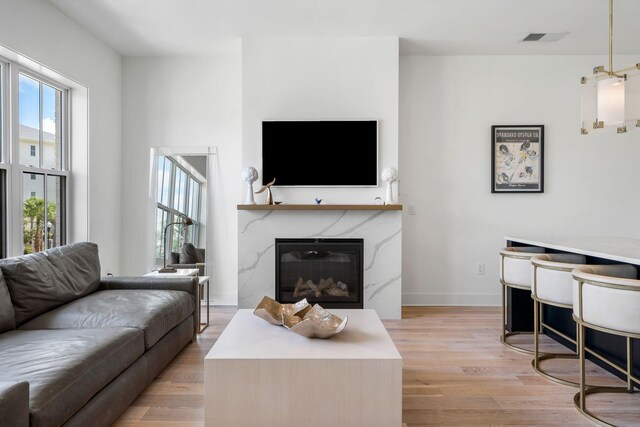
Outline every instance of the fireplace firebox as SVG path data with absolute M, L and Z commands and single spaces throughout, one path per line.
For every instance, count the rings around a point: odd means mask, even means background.
M 276 285 L 275 294 L 277 302 L 286 303 L 293 303 L 305 298 L 311 303 L 317 303 L 326 308 L 363 308 L 363 239 L 278 239 L 276 241 Z

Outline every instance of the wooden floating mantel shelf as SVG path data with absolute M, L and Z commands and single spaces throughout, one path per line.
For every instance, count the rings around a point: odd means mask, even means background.
M 308 204 L 286 204 L 274 205 L 256 204 L 254 205 L 237 205 L 237 210 L 308 210 L 312 211 L 331 210 L 355 210 L 378 211 L 391 210 L 398 211 L 402 210 L 403 206 L 398 204 L 388 205 L 353 205 L 349 204 L 341 205 L 336 205 L 322 204 L 318 205 Z

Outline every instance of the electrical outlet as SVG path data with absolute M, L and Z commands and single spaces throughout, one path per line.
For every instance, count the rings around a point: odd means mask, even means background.
M 479 275 L 484 275 L 485 273 L 485 264 L 481 263 L 478 263 L 476 266 L 476 273 Z
M 411 204 L 409 206 L 409 215 L 415 215 L 415 205 Z

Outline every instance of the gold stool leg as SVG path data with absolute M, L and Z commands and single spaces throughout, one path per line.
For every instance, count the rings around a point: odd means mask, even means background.
M 585 326 L 579 323 L 579 335 L 578 342 L 580 361 L 580 391 L 574 395 L 573 401 L 576 409 L 589 419 L 599 425 L 615 427 L 615 425 L 608 422 L 591 413 L 586 407 L 586 397 L 592 395 L 603 393 L 634 393 L 634 387 L 633 383 L 635 379 L 632 374 L 633 362 L 632 337 L 626 337 L 627 341 L 627 372 L 627 385 L 623 387 L 617 386 L 590 386 L 586 384 L 586 374 L 585 365 L 586 357 Z
M 540 331 L 539 324 L 540 326 L 539 317 L 539 312 L 540 306 L 538 301 L 534 299 L 534 359 L 533 361 L 535 370 L 538 370 L 539 354 L 539 337 Z
M 627 344 L 627 390 L 632 394 L 634 389 L 632 377 L 633 367 L 632 340 L 631 336 L 626 338 Z
M 530 355 L 534 355 L 534 350 L 527 349 L 514 344 L 508 343 L 508 338 L 518 335 L 533 335 L 536 329 L 538 329 L 538 325 L 534 325 L 534 331 L 532 332 L 527 331 L 517 332 L 508 332 L 506 328 L 507 321 L 506 320 L 507 316 L 506 312 L 507 308 L 507 297 L 506 290 L 507 286 L 501 283 L 502 289 L 502 333 L 500 337 L 500 341 L 506 346 L 511 349 L 518 352 Z M 544 352 L 539 354 L 544 355 Z
M 506 300 L 506 291 L 505 287 L 502 283 L 501 285 L 502 293 L 502 335 L 501 340 L 503 343 L 506 342 L 506 305 L 507 307 Z
M 585 409 L 585 352 L 585 344 L 584 333 L 585 329 L 584 325 L 580 324 L 579 327 L 579 334 L 578 338 L 579 344 L 579 353 L 580 385 L 580 408 L 583 412 Z

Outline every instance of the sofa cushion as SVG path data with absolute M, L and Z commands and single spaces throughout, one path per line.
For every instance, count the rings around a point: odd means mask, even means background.
M 194 264 L 203 261 L 199 261 L 199 255 L 194 245 L 190 243 L 186 243 L 182 246 L 179 258 L 179 264 Z
M 8 289 L 1 269 L 0 270 L 0 333 L 10 330 L 15 329 L 15 314 Z
M 100 291 L 65 305 L 42 315 L 23 325 L 20 329 L 54 329 L 77 328 L 120 327 L 130 327 L 139 329 L 144 332 L 144 339 L 146 348 L 150 348 L 168 332 L 177 325 L 193 314 L 195 306 L 193 298 L 190 294 L 182 291 L 154 290 L 132 290 L 110 290 Z
M 41 330 L 28 331 L 22 330 L 11 331 L 0 335 L 0 376 L 5 381 L 28 381 L 30 390 L 29 402 L 31 426 L 58 426 L 66 421 L 98 392 L 108 384 L 144 353 L 143 335 L 139 330 L 131 328 L 100 328 L 98 329 Z
M 64 246 L 33 254 L 0 260 L 0 268 L 3 272 L 15 311 L 15 322 L 18 326 L 42 313 L 93 292 L 98 289 L 100 278 L 100 268 L 97 245 L 86 242 Z

